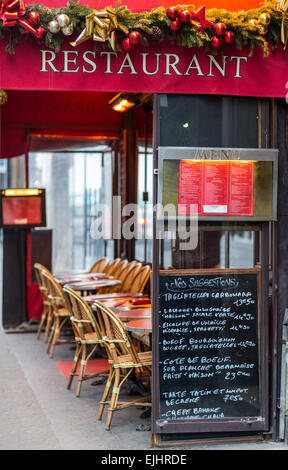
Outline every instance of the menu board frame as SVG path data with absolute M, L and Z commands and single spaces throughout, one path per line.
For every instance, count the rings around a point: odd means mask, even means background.
M 267 394 L 267 379 L 265 365 L 267 361 L 267 353 L 265 343 L 266 314 L 263 317 L 262 288 L 261 268 L 220 269 L 184 270 L 160 270 L 159 277 L 176 276 L 180 278 L 186 276 L 196 276 L 232 274 L 240 275 L 243 274 L 255 274 L 257 278 L 258 292 L 258 348 L 259 370 L 259 398 L 260 416 L 228 418 L 229 417 L 210 419 L 175 419 L 168 420 L 160 418 L 160 371 L 159 362 L 160 358 L 159 349 L 159 341 L 160 309 L 154 312 L 153 328 L 153 364 L 154 372 L 152 413 L 153 417 L 152 422 L 152 432 L 156 435 L 181 433 L 185 434 L 190 433 L 219 433 L 228 431 L 233 432 L 244 432 L 267 431 L 268 427 L 268 415 L 267 404 L 265 398 Z
M 273 166 L 272 187 L 272 211 L 271 216 L 243 215 L 230 215 L 222 214 L 198 215 L 198 220 L 209 221 L 223 220 L 232 221 L 266 221 L 277 220 L 277 197 L 278 175 L 278 155 L 279 151 L 276 149 L 252 149 L 230 148 L 218 148 L 178 147 L 168 147 L 160 146 L 158 149 L 158 205 L 164 204 L 163 200 L 164 178 L 164 160 L 193 160 L 214 161 L 218 160 L 225 161 L 239 161 L 272 162 Z M 170 220 L 185 220 L 190 216 L 178 214 L 177 216 L 169 216 Z M 169 219 L 159 209 L 156 214 L 158 220 Z

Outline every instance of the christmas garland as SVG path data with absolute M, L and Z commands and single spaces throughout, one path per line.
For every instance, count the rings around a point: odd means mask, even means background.
M 196 11 L 194 5 L 178 5 L 167 9 L 163 7 L 155 8 L 148 12 L 136 13 L 131 12 L 127 7 L 118 3 L 115 8 L 109 7 L 101 11 L 97 11 L 76 1 L 69 1 L 66 8 L 52 9 L 39 4 L 24 5 L 23 0 L 0 0 L 0 37 L 4 37 L 9 33 L 9 43 L 5 50 L 14 54 L 14 46 L 21 38 L 35 38 L 41 43 L 58 52 L 66 35 L 71 38 L 71 44 L 75 46 L 89 39 L 94 41 L 95 49 L 100 45 L 104 48 L 110 48 L 114 50 L 131 50 L 134 45 L 147 45 L 151 42 L 160 42 L 165 39 L 171 42 L 184 47 L 205 47 L 214 50 L 221 50 L 222 46 L 235 43 L 239 50 L 244 46 L 249 46 L 251 55 L 256 45 L 260 46 L 266 56 L 281 43 L 285 49 L 287 44 L 288 32 L 288 1 L 267 1 L 258 8 L 245 11 L 232 12 L 222 9 L 210 9 L 206 11 L 204 7 Z

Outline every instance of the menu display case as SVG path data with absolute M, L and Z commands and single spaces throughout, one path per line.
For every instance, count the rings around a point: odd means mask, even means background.
M 172 147 L 159 147 L 159 193 L 158 203 L 165 207 L 170 204 L 176 208 L 176 217 L 180 219 L 192 215 L 198 215 L 199 220 L 241 220 L 268 221 L 277 219 L 277 197 L 278 151 L 271 149 L 227 149 Z
M 5 229 L 10 228 L 23 228 L 42 227 L 46 226 L 45 192 L 45 189 L 24 188 L 8 189 L 0 191 L 0 227 Z

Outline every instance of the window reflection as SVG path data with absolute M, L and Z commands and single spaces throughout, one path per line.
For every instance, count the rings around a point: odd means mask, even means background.
M 53 271 L 60 271 L 71 269 L 89 269 L 96 259 L 106 255 L 106 243 L 103 238 L 97 239 L 91 235 L 91 226 L 95 218 L 95 208 L 99 204 L 112 204 L 112 158 L 109 149 L 100 147 L 94 152 L 78 152 L 30 153 L 29 158 L 29 183 L 31 187 L 46 187 L 47 226 L 53 230 Z M 113 251 L 109 244 L 109 252 Z

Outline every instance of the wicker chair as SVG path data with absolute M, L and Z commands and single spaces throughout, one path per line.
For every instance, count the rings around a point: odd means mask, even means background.
M 39 341 L 43 327 L 46 326 L 45 331 L 44 342 L 47 342 L 49 330 L 48 319 L 51 307 L 46 286 L 42 277 L 41 271 L 45 271 L 50 272 L 47 268 L 39 263 L 35 263 L 34 268 L 36 280 L 41 294 L 43 304 L 43 308 L 39 325 L 36 337 Z
M 129 293 L 134 294 L 139 293 L 143 293 L 146 286 L 150 278 L 151 272 L 151 267 L 148 265 L 144 265 L 140 270 L 133 281 L 130 287 Z M 136 347 L 137 351 L 149 349 L 151 347 L 150 343 L 149 334 L 147 333 L 132 332 L 131 335 L 134 340 L 134 346 Z
M 105 329 L 104 341 L 109 351 L 109 356 L 111 360 L 111 367 L 109 375 L 102 398 L 97 418 L 101 421 L 105 405 L 109 404 L 106 426 L 106 430 L 110 429 L 113 413 L 117 410 L 123 409 L 132 406 L 151 406 L 151 396 L 143 397 L 129 401 L 118 401 L 121 388 L 133 371 L 137 370 L 141 372 L 145 370 L 149 372 L 149 378 L 151 377 L 152 363 L 152 352 L 150 351 L 138 354 L 134 347 L 130 337 L 125 329 L 124 325 L 121 321 L 110 309 L 100 302 L 95 302 L 94 306 L 97 310 L 99 316 L 102 316 Z M 111 398 L 109 401 L 109 396 L 112 391 Z
M 105 272 L 106 267 L 109 265 L 109 260 L 107 257 L 103 257 L 95 262 L 92 266 L 89 271 L 89 273 L 101 273 Z
M 151 267 L 148 265 L 144 265 L 146 266 L 141 267 L 137 274 L 136 275 L 130 286 L 129 293 L 142 293 L 144 290 L 150 277 L 151 273 Z
M 127 260 L 123 261 L 122 261 L 121 265 L 118 269 L 114 275 L 115 279 L 116 279 L 122 282 L 119 286 L 107 287 L 102 288 L 97 290 L 97 294 L 105 294 L 109 295 L 109 293 L 119 293 L 119 292 L 123 293 L 122 287 L 124 282 L 126 278 L 130 272 L 135 266 L 137 262 L 129 262 Z
M 104 272 L 109 276 L 113 276 L 114 278 L 114 275 L 118 268 L 121 263 L 121 258 L 116 258 L 109 264 L 105 267 Z
M 133 283 L 136 277 L 140 271 L 143 265 L 139 262 L 131 262 L 129 268 L 126 273 L 123 277 L 122 282 L 119 288 L 119 292 L 122 293 L 130 293 L 131 291 L 131 286 Z
M 123 259 L 125 260 L 120 260 L 120 262 L 117 266 L 113 273 L 113 277 L 116 279 L 119 279 L 120 274 L 128 267 L 129 263 L 127 259 Z
M 98 347 L 104 347 L 104 342 L 102 338 L 103 332 L 94 315 L 91 308 L 78 293 L 71 289 L 64 286 L 63 291 L 63 296 L 67 307 L 71 314 L 71 320 L 76 342 L 76 350 L 67 386 L 67 390 L 71 388 L 72 383 L 74 376 L 78 376 L 78 381 L 76 395 L 79 398 L 83 381 L 99 376 L 103 376 L 103 372 L 92 374 L 86 374 L 86 369 L 87 363 Z M 77 373 L 77 367 L 81 356 L 81 360 L 79 373 Z
M 69 340 L 60 339 L 60 334 L 65 324 L 70 323 L 70 311 L 66 307 L 62 289 L 61 285 L 57 282 L 52 274 L 44 270 L 41 272 L 48 294 L 48 298 L 51 303 L 52 311 L 52 325 L 50 333 L 46 352 L 49 353 L 51 359 L 54 355 L 55 348 L 57 344 L 63 344 L 69 342 L 75 342 L 75 340 Z

